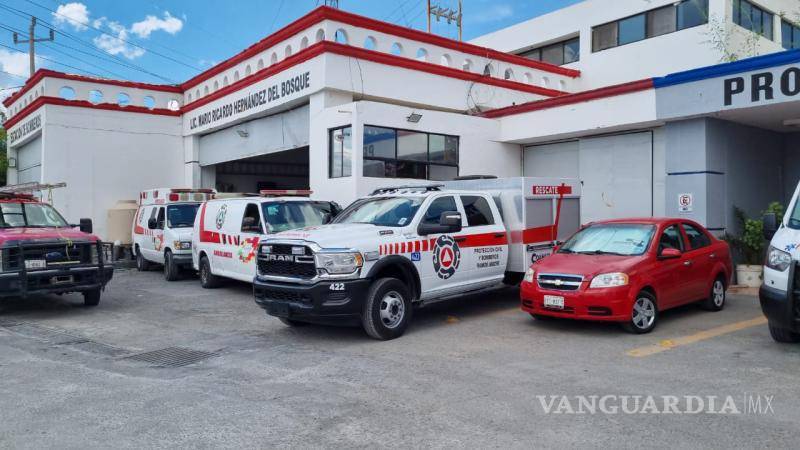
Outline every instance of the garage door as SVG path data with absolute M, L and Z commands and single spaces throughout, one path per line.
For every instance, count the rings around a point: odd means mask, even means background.
M 17 163 L 18 183 L 41 182 L 42 139 L 40 136 L 32 141 L 22 146 L 17 149 Z
M 583 182 L 583 194 L 581 204 L 581 221 L 586 222 L 596 220 L 640 216 L 651 216 L 653 212 L 652 147 L 652 132 L 645 132 L 583 139 L 572 142 L 526 147 L 524 158 L 524 176 L 542 176 L 577 177 Z

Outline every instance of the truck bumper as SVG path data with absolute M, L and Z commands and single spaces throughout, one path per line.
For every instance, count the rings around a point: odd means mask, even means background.
M 192 266 L 193 261 L 192 260 L 192 256 L 191 252 L 185 253 L 179 253 L 175 252 L 177 253 L 173 253 L 173 263 L 179 266 L 184 267 Z
M 792 287 L 787 291 L 780 290 L 764 285 L 759 289 L 759 298 L 762 310 L 771 325 L 788 330 L 796 333 L 800 332 L 800 319 L 792 292 Z
M 32 271 L 20 272 L 0 273 L 0 298 L 9 297 L 25 297 L 39 295 L 90 291 L 104 288 L 113 276 L 113 266 L 94 266 L 92 267 L 77 267 L 66 269 Z
M 255 302 L 270 315 L 277 317 L 305 322 L 329 325 L 335 325 L 356 326 L 361 324 L 361 314 L 369 286 L 369 280 L 357 280 L 330 282 L 321 282 L 311 285 L 303 285 L 274 282 L 262 280 L 256 277 L 253 284 Z

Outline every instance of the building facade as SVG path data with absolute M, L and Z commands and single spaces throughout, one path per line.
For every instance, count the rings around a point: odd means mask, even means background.
M 311 188 L 317 197 L 346 203 L 381 186 L 443 180 L 466 175 L 577 177 L 583 182 L 582 221 L 637 215 L 687 215 L 722 233 L 733 226 L 732 208 L 737 205 L 754 214 L 771 201 L 785 201 L 800 176 L 800 168 L 792 157 L 797 141 L 795 90 L 800 89 L 800 51 L 800 33 L 791 11 L 797 1 L 691 0 L 681 2 L 629 0 L 619 1 L 589 0 L 466 43 L 459 42 L 329 8 L 319 8 L 226 61 L 176 87 L 100 79 L 41 70 L 4 103 L 9 110 L 9 182 L 67 182 L 67 187 L 53 192 L 53 201 L 69 220 L 91 216 L 103 236 L 107 210 L 118 200 L 135 198 L 140 190 L 159 186 L 212 187 L 222 191 L 250 192 L 270 188 Z

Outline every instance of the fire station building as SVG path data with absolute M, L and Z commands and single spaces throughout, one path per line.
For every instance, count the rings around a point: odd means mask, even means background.
M 575 177 L 583 181 L 582 221 L 631 216 L 684 215 L 720 233 L 734 226 L 734 205 L 754 214 L 771 202 L 789 199 L 800 174 L 800 49 L 800 9 L 795 0 L 589 0 L 464 43 L 325 7 L 317 9 L 220 64 L 177 86 L 99 79 L 39 69 L 23 88 L 4 102 L 8 109 L 9 183 L 37 182 L 68 184 L 53 192 L 53 202 L 69 220 L 91 216 L 103 237 L 107 210 L 119 200 L 136 198 L 141 190 L 157 187 L 203 187 L 232 192 L 252 192 L 260 189 L 311 188 L 316 196 L 345 204 L 381 186 L 470 175 Z

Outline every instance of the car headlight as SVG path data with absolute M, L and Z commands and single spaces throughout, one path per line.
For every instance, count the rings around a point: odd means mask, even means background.
M 317 268 L 323 269 L 329 274 L 350 274 L 362 267 L 363 261 L 363 256 L 359 253 L 355 253 L 344 252 L 340 253 L 316 253 L 315 260 Z
M 604 273 L 606 274 L 601 274 L 594 277 L 590 285 L 590 288 L 604 288 L 626 286 L 629 282 L 629 278 L 627 274 L 623 273 Z
M 189 241 L 177 241 L 177 240 L 173 242 L 173 248 L 177 249 L 178 250 L 191 250 L 193 244 Z
M 98 247 L 96 244 L 92 244 L 90 248 L 90 258 L 91 264 L 99 264 L 100 260 L 100 254 L 98 251 Z
M 768 250 L 765 265 L 768 268 L 782 272 L 788 269 L 792 261 L 790 253 L 780 250 L 772 246 L 770 246 Z
M 524 276 L 523 281 L 525 282 L 532 283 L 534 282 L 535 274 L 535 270 L 532 266 L 527 269 L 527 270 Z

